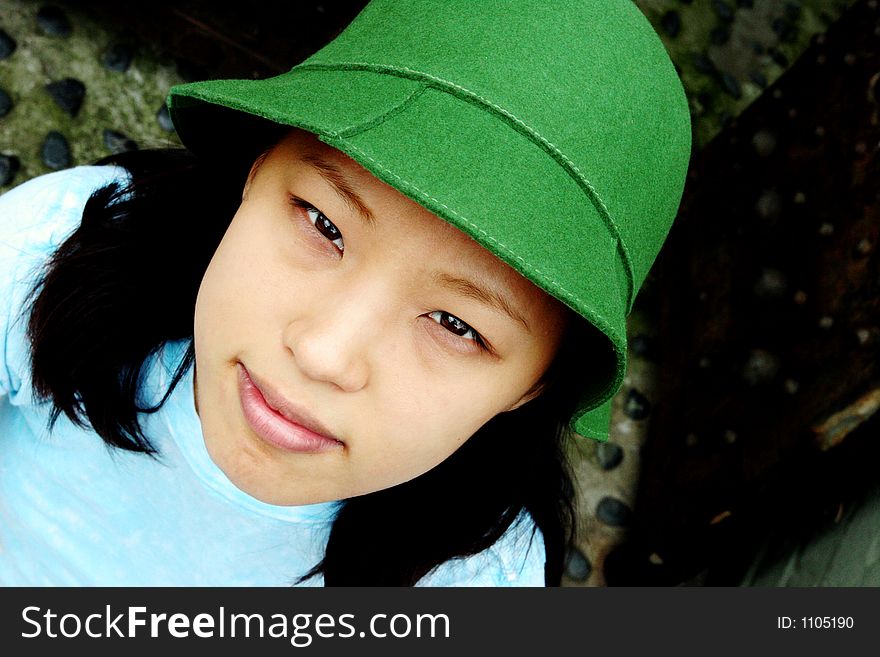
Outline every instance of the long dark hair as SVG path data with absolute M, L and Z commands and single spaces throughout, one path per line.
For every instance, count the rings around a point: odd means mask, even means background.
M 138 394 L 143 364 L 167 341 L 192 336 L 195 301 L 201 278 L 240 201 L 241 190 L 249 168 L 205 162 L 183 149 L 133 151 L 105 158 L 99 164 L 116 164 L 130 171 L 132 181 L 123 188 L 114 183 L 96 191 L 85 205 L 81 225 L 54 253 L 34 290 L 28 326 L 35 393 L 53 404 L 52 423 L 62 414 L 81 426 L 90 425 L 108 445 L 152 454 L 155 450 L 140 428 L 139 414 L 155 412 L 163 404 L 149 406 Z M 496 542 L 525 508 L 543 535 L 546 551 L 545 581 L 548 586 L 560 586 L 565 552 L 575 530 L 574 489 L 568 465 L 566 421 L 576 405 L 576 364 L 584 363 L 582 352 L 598 353 L 593 333 L 572 322 L 557 356 L 543 377 L 544 393 L 515 410 L 495 416 L 445 462 L 407 483 L 345 500 L 333 523 L 323 559 L 295 584 L 321 573 L 326 585 L 412 585 L 435 567 L 453 558 L 476 554 Z M 166 393 L 166 398 L 194 358 L 191 348 Z

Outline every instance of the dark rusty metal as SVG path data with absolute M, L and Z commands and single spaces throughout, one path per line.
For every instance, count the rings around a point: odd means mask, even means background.
M 695 157 L 678 220 L 639 301 L 657 311 L 657 343 L 660 398 L 655 399 L 649 437 L 645 447 L 632 538 L 611 561 L 620 563 L 615 572 L 626 573 L 626 562 L 658 551 L 667 570 L 653 581 L 677 584 L 736 556 L 731 550 L 750 544 L 746 534 L 767 522 L 783 497 L 780 482 L 822 481 L 826 461 L 818 457 L 815 429 L 876 387 L 880 347 L 880 167 L 877 76 L 880 69 L 880 11 L 875 0 L 858 2 L 770 88 Z M 637 581 L 648 571 L 636 568 L 630 576 L 608 577 L 609 584 Z M 855 426 L 846 441 L 864 440 Z

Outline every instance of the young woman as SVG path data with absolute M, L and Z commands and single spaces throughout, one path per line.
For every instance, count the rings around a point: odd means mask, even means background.
M 5 286 L 0 421 L 4 442 L 0 449 L 0 582 L 9 584 L 416 585 L 558 585 L 572 526 L 572 485 L 564 460 L 569 432 L 601 440 L 607 438 L 609 404 L 625 372 L 625 318 L 677 210 L 690 148 L 689 114 L 680 83 L 659 39 L 631 1 L 479 3 L 374 0 L 340 37 L 288 73 L 266 81 L 212 81 L 173 88 L 168 104 L 186 151 L 139 152 L 35 179 L 0 198 L 0 273 Z

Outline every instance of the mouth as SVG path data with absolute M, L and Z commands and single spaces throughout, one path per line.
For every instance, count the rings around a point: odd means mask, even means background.
M 266 383 L 255 379 L 241 362 L 237 362 L 236 366 L 238 373 L 238 384 L 241 407 L 246 421 L 255 434 L 268 443 L 285 451 L 303 453 L 315 453 L 344 448 L 345 443 L 334 437 L 330 431 L 307 413 L 279 394 Z

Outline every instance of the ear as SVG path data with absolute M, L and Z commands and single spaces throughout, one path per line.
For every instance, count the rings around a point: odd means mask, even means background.
M 508 408 L 507 408 L 505 412 L 515 410 L 520 407 L 538 397 L 545 389 L 545 385 L 543 381 L 539 381 L 518 400 Z

